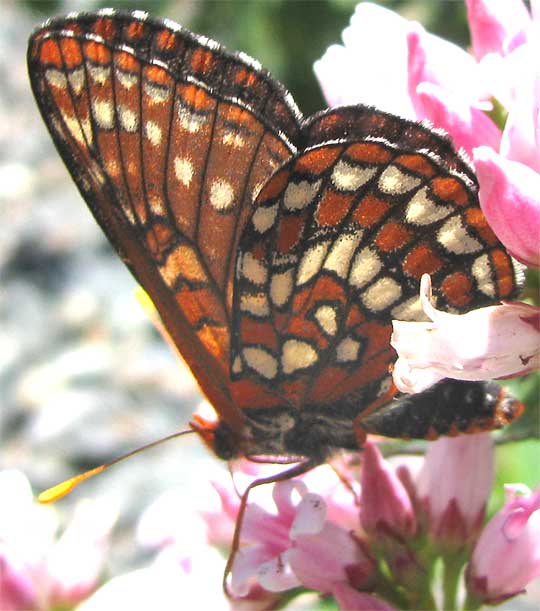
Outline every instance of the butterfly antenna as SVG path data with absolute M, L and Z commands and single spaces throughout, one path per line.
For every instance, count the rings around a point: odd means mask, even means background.
M 194 432 L 193 430 L 183 430 L 172 434 L 147 444 L 120 456 L 106 463 L 77 475 L 62 482 L 40 493 L 37 499 L 39 503 L 44 504 L 53 502 L 65 496 L 75 487 L 82 482 L 90 478 L 103 472 L 118 463 L 139 453 L 172 439 Z

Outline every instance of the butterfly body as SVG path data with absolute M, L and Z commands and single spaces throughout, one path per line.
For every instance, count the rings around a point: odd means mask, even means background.
M 164 328 L 220 417 L 216 424 L 195 417 L 193 427 L 220 457 L 228 459 L 236 456 L 307 459 L 312 464 L 324 461 L 336 448 L 355 449 L 367 431 L 409 438 L 485 430 L 502 426 L 519 412 L 519 405 L 491 384 L 444 381 L 428 396 L 439 408 L 427 410 L 425 399 L 397 397 L 388 372 L 396 357 L 390 345 L 391 319 L 420 320 L 422 315 L 417 293 L 421 274 L 431 274 L 439 306 L 458 313 L 514 297 L 519 287 L 515 265 L 486 222 L 478 203 L 475 174 L 444 136 L 427 127 L 362 105 L 324 111 L 304 120 L 288 92 L 251 58 L 226 52 L 221 46 L 167 21 L 149 20 L 145 14 L 105 11 L 52 20 L 32 34 L 28 54 L 29 71 L 36 100 L 57 147 L 81 193 L 114 247 L 154 302 Z

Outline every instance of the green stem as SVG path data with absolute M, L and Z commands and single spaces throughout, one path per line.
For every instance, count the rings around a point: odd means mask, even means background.
M 477 598 L 469 593 L 468 592 L 463 608 L 464 611 L 475 611 L 479 609 L 483 606 L 481 601 Z
M 443 558 L 443 581 L 444 609 L 449 611 L 457 609 L 456 599 L 460 575 L 463 564 L 463 558 L 462 554 L 456 554 L 451 556 L 447 556 Z
M 398 609 L 408 609 L 409 607 L 408 600 L 394 583 L 381 573 L 378 574 L 375 593 Z

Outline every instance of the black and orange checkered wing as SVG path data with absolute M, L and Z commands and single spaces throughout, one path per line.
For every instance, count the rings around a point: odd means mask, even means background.
M 396 356 L 390 345 L 391 319 L 422 320 L 418 286 L 423 273 L 431 274 L 439 308 L 458 313 L 513 297 L 518 289 L 513 261 L 488 226 L 478 202 L 476 179 L 468 165 L 453 149 L 448 139 L 418 124 L 360 106 L 326 111 L 305 122 L 302 135 L 307 148 L 283 165 L 258 195 L 255 210 L 242 235 L 238 253 L 231 364 L 235 402 L 249 410 L 253 420 L 263 423 L 267 410 L 289 405 L 289 415 L 304 410 L 317 415 L 308 420 L 336 433 L 337 445 L 355 447 L 351 421 L 386 404 L 395 393 L 388 371 Z
M 277 167 L 292 156 L 299 130 L 300 114 L 287 92 L 252 60 L 240 54 L 228 54 L 217 44 L 166 21 L 149 21 L 144 13 L 119 14 L 111 10 L 92 15 L 81 14 L 48 22 L 31 36 L 28 63 L 33 91 L 46 124 L 61 155 L 86 202 L 118 253 L 153 300 L 168 334 L 192 370 L 205 393 L 224 419 L 238 427 L 240 413 L 231 401 L 229 382 L 229 357 L 233 274 L 237 244 L 255 195 Z

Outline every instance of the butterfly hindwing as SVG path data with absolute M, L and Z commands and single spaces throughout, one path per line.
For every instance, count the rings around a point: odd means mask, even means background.
M 421 320 L 423 316 L 418 296 L 420 276 L 429 273 L 437 290 L 437 306 L 458 313 L 514 296 L 517 286 L 512 261 L 487 224 L 478 204 L 477 185 L 467 167 L 446 139 L 416 124 L 399 119 L 400 130 L 385 129 L 387 114 L 357 106 L 363 123 L 384 126 L 378 131 L 371 128 L 361 140 L 323 142 L 300 153 L 281 168 L 259 194 L 254 212 L 240 240 L 237 265 L 232 370 L 234 400 L 242 407 L 249 407 L 253 418 L 264 418 L 264 408 L 281 406 L 312 413 L 341 424 L 344 436 L 350 437 L 354 418 L 393 394 L 388 370 L 395 357 L 390 341 L 392 319 Z M 329 126 L 318 137 L 336 134 L 335 124 L 352 113 L 348 108 L 327 111 Z M 320 128 L 327 118 L 323 112 L 317 119 Z M 434 144 L 422 153 L 427 138 Z M 316 123 L 309 119 L 306 130 Z
M 235 248 L 255 194 L 278 166 L 294 153 L 301 115 L 284 88 L 247 57 L 225 52 L 219 45 L 168 22 L 149 20 L 140 11 L 129 15 L 105 11 L 94 15 L 79 15 L 51 21 L 33 34 L 28 53 L 29 70 L 36 99 L 58 149 L 88 205 L 112 243 L 155 304 L 168 334 L 195 374 L 201 386 L 223 417 L 238 421 L 238 411 L 231 403 L 228 377 L 233 268 Z

